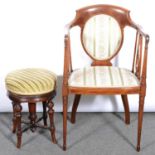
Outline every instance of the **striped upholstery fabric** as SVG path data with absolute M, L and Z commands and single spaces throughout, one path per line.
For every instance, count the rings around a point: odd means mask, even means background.
M 12 72 L 7 75 L 5 80 L 6 84 L 6 89 L 11 92 L 16 94 L 23 95 L 38 95 L 50 92 L 54 90 L 56 81 L 56 75 L 53 73 L 47 70 L 43 69 L 31 68 L 27 68 L 29 69 L 25 69 L 17 70 Z
M 94 66 L 96 67 L 89 67 L 77 70 L 76 70 L 70 75 L 69 82 L 69 86 L 74 87 L 98 87 L 96 88 L 105 87 L 135 87 L 140 85 L 139 81 L 135 75 L 129 71 L 129 70 L 116 67 L 98 66 Z
M 117 21 L 112 17 L 107 15 L 101 14 L 103 15 L 97 15 L 89 19 L 86 23 L 84 27 L 82 38 L 84 46 L 88 53 L 93 57 L 98 60 L 103 60 L 108 58 L 115 54 L 116 50 L 119 48 L 122 38 L 121 30 L 119 25 Z

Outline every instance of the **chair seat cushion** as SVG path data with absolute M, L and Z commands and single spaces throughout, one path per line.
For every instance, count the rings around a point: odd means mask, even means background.
M 136 87 L 140 85 L 140 83 L 136 76 L 133 73 L 126 69 L 116 67 L 108 66 L 92 66 L 76 70 L 71 73 L 68 83 L 69 83 L 69 86 L 74 87 L 89 87 L 102 88 L 107 87 L 105 88 L 116 87 Z
M 54 90 L 55 89 L 56 79 L 56 75 L 53 73 L 49 71 L 44 69 L 34 68 L 26 68 L 28 69 L 23 69 L 14 71 L 10 73 L 7 75 L 5 80 L 6 84 L 6 89 L 10 92 L 21 95 L 38 95 L 50 92 Z

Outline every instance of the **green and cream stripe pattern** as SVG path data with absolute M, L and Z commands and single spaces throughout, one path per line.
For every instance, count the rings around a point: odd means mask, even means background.
M 119 25 L 117 21 L 112 17 L 108 15 L 100 14 L 102 15 L 97 15 L 93 17 L 90 18 L 86 23 L 84 27 L 82 38 L 83 38 L 83 43 L 85 48 L 90 55 L 94 58 L 98 60 L 103 60 L 109 58 L 113 55 L 114 55 L 116 51 L 120 45 L 122 38 L 121 30 Z
M 93 87 L 100 88 L 107 87 L 135 87 L 140 85 L 139 81 L 135 75 L 133 73 L 126 69 L 116 67 L 100 66 L 92 66 L 88 67 L 74 71 L 71 75 L 69 79 L 69 86 L 74 87 Z
M 55 89 L 56 79 L 56 75 L 52 72 L 44 69 L 36 68 L 26 68 L 28 69 L 23 69 L 14 71 L 12 72 L 7 75 L 5 81 L 6 85 L 6 89 L 11 92 L 16 94 L 23 95 L 38 95 L 50 92 L 54 90 Z

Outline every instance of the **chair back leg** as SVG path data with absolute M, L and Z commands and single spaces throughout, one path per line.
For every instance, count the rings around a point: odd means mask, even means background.
M 128 99 L 127 95 L 121 95 L 123 103 L 125 114 L 125 122 L 126 124 L 130 124 L 130 113 L 129 106 Z
M 74 98 L 74 100 L 72 108 L 71 119 L 71 123 L 75 123 L 76 119 L 76 114 L 79 103 L 81 96 L 82 95 L 76 94 Z

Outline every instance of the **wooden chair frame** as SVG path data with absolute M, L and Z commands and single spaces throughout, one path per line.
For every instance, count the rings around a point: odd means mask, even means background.
M 81 94 L 94 94 L 117 95 L 121 95 L 124 107 L 125 113 L 125 120 L 126 124 L 130 124 L 130 117 L 128 101 L 127 94 L 139 94 L 139 103 L 138 122 L 137 145 L 137 151 L 140 151 L 140 146 L 142 126 L 143 116 L 144 103 L 144 99 L 146 94 L 146 83 L 147 61 L 149 37 L 149 36 L 142 31 L 139 26 L 132 21 L 130 17 L 130 11 L 121 7 L 110 5 L 93 5 L 80 9 L 76 11 L 76 16 L 74 20 L 66 26 L 65 35 L 64 41 L 65 41 L 64 65 L 63 82 L 62 90 L 63 106 L 63 150 L 66 150 L 67 145 L 66 140 L 67 142 L 67 117 L 68 99 L 68 95 L 71 93 L 75 94 L 72 110 L 71 118 L 71 122 L 74 123 L 77 109 L 80 100 Z M 91 17 L 100 14 L 105 14 L 109 15 L 113 17 L 117 20 L 121 27 L 122 32 L 125 26 L 131 27 L 136 30 L 136 35 L 134 53 L 132 69 L 131 71 L 136 75 L 140 82 L 140 86 L 127 88 L 128 87 L 122 88 L 88 88 L 72 87 L 68 85 L 68 79 L 70 75 L 73 71 L 72 66 L 70 42 L 70 29 L 75 26 L 79 26 L 82 30 L 84 26 L 86 21 Z M 106 60 L 96 60 L 92 58 L 93 61 L 91 65 L 94 66 L 110 66 L 113 64 L 109 61 L 114 57 L 111 58 Z M 119 48 L 114 56 L 118 53 L 120 49 Z M 144 56 L 142 58 L 142 52 L 144 52 Z M 124 38 L 124 32 L 123 35 Z

